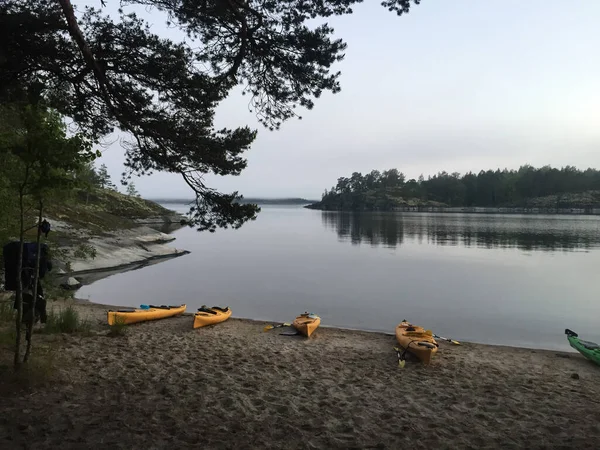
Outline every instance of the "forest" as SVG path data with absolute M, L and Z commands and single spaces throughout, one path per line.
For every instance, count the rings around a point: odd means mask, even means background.
M 381 172 L 376 170 L 364 175 L 355 171 L 350 177 L 339 177 L 336 185 L 323 193 L 321 201 L 310 206 L 315 209 L 334 210 L 392 210 L 397 207 L 406 205 L 415 206 L 490 207 L 514 207 L 530 205 L 530 200 L 542 197 L 552 197 L 552 207 L 591 206 L 600 202 L 600 195 L 596 195 L 600 189 L 600 171 L 591 168 L 580 170 L 572 166 L 567 166 L 560 169 L 544 166 L 540 168 L 525 165 L 516 170 L 483 170 L 476 174 L 471 172 L 465 174 L 441 172 L 426 179 L 421 175 L 417 180 L 413 179 L 406 180 L 406 176 L 395 168 Z M 591 195 L 572 195 L 586 193 Z

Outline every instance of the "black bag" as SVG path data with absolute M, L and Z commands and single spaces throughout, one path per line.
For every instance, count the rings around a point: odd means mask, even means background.
M 7 244 L 3 247 L 3 254 L 5 277 L 5 290 L 10 291 L 16 291 L 17 287 L 17 279 L 19 248 L 20 244 L 19 241 L 14 241 Z M 23 266 L 22 280 L 24 288 L 32 288 L 37 254 L 37 243 L 24 243 L 22 268 Z M 52 269 L 52 264 L 48 256 L 48 246 L 45 244 L 41 244 L 39 279 L 44 278 L 47 272 Z
M 17 267 L 19 251 L 19 241 L 7 243 L 3 248 L 4 271 L 5 275 L 5 290 L 10 291 L 16 291 L 17 287 Z

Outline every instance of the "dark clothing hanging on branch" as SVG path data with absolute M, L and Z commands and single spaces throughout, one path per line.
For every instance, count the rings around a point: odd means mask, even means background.
M 37 254 L 37 243 L 24 243 L 23 252 L 21 277 L 23 290 L 23 319 L 27 320 L 31 313 L 31 308 L 33 301 L 33 290 L 35 279 L 35 270 Z M 5 273 L 5 290 L 10 291 L 16 291 L 18 282 L 18 265 L 20 241 L 14 241 L 7 244 L 3 247 L 3 254 Z M 43 289 L 40 281 L 38 280 L 37 292 L 38 296 L 35 308 L 35 313 L 42 323 L 46 322 L 47 315 L 46 310 L 46 301 L 43 294 Z M 48 246 L 45 244 L 40 244 L 40 255 L 39 278 L 40 280 L 45 277 L 46 273 L 52 269 L 52 264 L 48 254 Z
M 19 241 L 14 241 L 5 245 L 3 249 L 4 264 L 5 270 L 5 290 L 10 291 L 16 291 L 17 287 L 17 277 L 19 250 L 20 245 Z M 24 243 L 22 263 L 22 279 L 23 289 L 33 289 L 33 284 L 37 253 L 37 243 Z M 52 264 L 48 254 L 48 248 L 47 244 L 40 244 L 40 248 L 41 252 L 40 257 L 39 278 L 43 279 L 48 271 L 52 270 Z
M 46 323 L 47 319 L 47 309 L 46 311 L 47 303 L 45 297 L 44 299 L 41 283 L 38 283 L 38 296 L 35 305 L 35 318 L 34 322 L 40 321 L 42 323 Z M 32 310 L 33 294 L 23 292 L 23 320 L 25 323 L 29 322 L 30 315 Z M 14 306 L 16 310 L 16 303 Z

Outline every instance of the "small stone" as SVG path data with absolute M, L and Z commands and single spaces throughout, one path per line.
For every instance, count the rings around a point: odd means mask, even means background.
M 573 373 L 572 375 L 571 373 L 571 378 L 576 380 L 580 379 L 580 377 L 578 373 Z

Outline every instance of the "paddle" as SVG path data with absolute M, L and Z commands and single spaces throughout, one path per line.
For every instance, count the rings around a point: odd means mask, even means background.
M 291 323 L 282 323 L 284 324 L 274 325 L 268 325 L 264 327 L 263 331 L 266 332 L 272 329 L 291 326 Z
M 401 348 L 395 346 L 394 349 L 396 351 L 398 358 L 398 364 L 400 368 L 404 368 L 405 366 L 406 361 L 404 358 L 404 356 L 405 350 Z
M 436 334 L 432 335 L 437 339 L 445 340 L 446 341 L 456 345 L 461 345 L 460 342 L 459 342 L 455 340 L 443 337 Z

